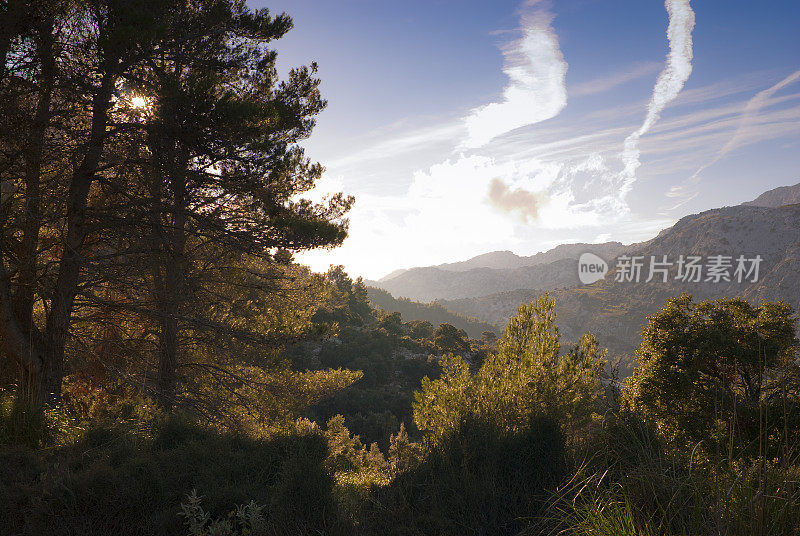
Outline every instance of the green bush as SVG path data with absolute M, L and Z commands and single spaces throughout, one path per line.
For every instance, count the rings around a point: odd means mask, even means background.
M 318 531 L 332 533 L 339 525 L 339 517 L 331 498 L 333 483 L 323 465 L 327 456 L 327 441 L 320 433 L 286 434 L 259 440 L 203 428 L 178 419 L 170 419 L 155 427 L 150 436 L 115 427 L 94 427 L 73 445 L 35 452 L 21 448 L 0 450 L 0 466 L 3 478 L 0 484 L 0 534 L 95 535 L 170 535 L 186 534 L 178 513 L 187 493 L 195 488 L 204 498 L 204 504 L 211 518 L 224 517 L 237 504 L 257 503 L 269 506 L 268 518 L 275 534 L 295 534 Z
M 364 513 L 363 534 L 418 535 L 445 535 L 516 534 L 526 523 L 525 519 L 538 515 L 551 487 L 556 486 L 565 474 L 564 437 L 557 423 L 547 417 L 536 417 L 521 431 L 509 432 L 490 422 L 468 421 L 442 439 L 415 468 L 400 474 L 388 487 L 376 491 L 369 510 Z

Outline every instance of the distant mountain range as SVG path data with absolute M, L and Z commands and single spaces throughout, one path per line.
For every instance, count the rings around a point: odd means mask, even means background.
M 575 340 L 585 331 L 593 332 L 614 354 L 632 354 L 639 342 L 639 333 L 648 315 L 660 309 L 668 297 L 688 291 L 698 299 L 741 296 L 754 302 L 784 300 L 800 312 L 800 188 L 800 184 L 769 191 L 742 205 L 711 210 L 685 217 L 649 241 L 625 246 L 616 242 L 597 244 L 568 244 L 528 257 L 521 257 L 507 251 L 492 252 L 458 263 L 399 271 L 371 284 L 398 296 L 424 301 L 438 300 L 446 309 L 502 327 L 518 306 L 549 290 L 556 299 L 559 326 L 566 340 Z M 667 281 L 644 282 L 648 271 L 645 265 L 640 283 L 615 280 L 613 260 L 622 255 L 643 256 L 646 264 L 652 256 L 674 262 L 681 256 L 702 256 L 704 265 L 715 255 L 731 256 L 733 264 L 740 254 L 749 259 L 761 256 L 758 282 L 730 281 L 689 283 L 675 279 L 677 267 L 673 264 Z M 578 256 L 589 251 L 609 262 L 610 274 L 592 285 L 581 285 L 578 280 Z
M 627 248 L 617 241 L 598 244 L 566 244 L 532 256 L 518 256 L 509 251 L 498 251 L 484 254 L 462 262 L 395 271 L 378 281 L 365 281 L 367 285 L 384 289 L 394 295 L 425 302 L 440 299 L 454 299 L 489 295 L 500 292 L 521 289 L 551 289 L 577 285 L 577 259 L 582 252 L 591 252 L 603 258 L 614 258 Z
M 800 203 L 800 184 L 792 186 L 782 186 L 766 192 L 762 194 L 753 201 L 742 203 L 746 206 L 751 206 L 770 207 L 774 208 L 787 205 Z

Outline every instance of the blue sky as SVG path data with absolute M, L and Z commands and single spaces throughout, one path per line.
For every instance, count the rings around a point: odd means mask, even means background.
M 279 0 L 266 2 L 250 0 L 249 5 L 291 14 L 296 27 L 277 43 L 280 71 L 317 60 L 324 96 L 330 100 L 305 148 L 327 170 L 312 198 L 340 190 L 356 196 L 349 239 L 339 249 L 306 253 L 299 258 L 319 270 L 341 263 L 353 274 L 376 279 L 395 269 L 461 260 L 487 251 L 508 249 L 525 256 L 561 243 L 617 240 L 627 243 L 648 239 L 687 214 L 752 199 L 766 189 L 800 182 L 800 5 L 795 1 L 753 2 L 668 0 L 667 4 L 642 0 L 488 1 Z

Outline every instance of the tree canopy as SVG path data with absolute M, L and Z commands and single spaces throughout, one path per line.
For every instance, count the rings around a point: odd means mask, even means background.
M 741 299 L 694 302 L 690 295 L 685 294 L 669 300 L 663 309 L 651 316 L 642 333 L 642 343 L 637 352 L 637 366 L 624 394 L 630 408 L 648 417 L 669 437 L 676 442 L 696 444 L 702 440 L 723 451 L 734 449 L 759 454 L 759 440 L 767 424 L 764 420 L 780 421 L 787 418 L 785 401 L 796 406 L 800 392 L 800 370 L 797 358 L 798 342 L 795 333 L 796 318 L 788 305 L 780 302 L 754 306 Z
M 232 348 L 241 356 L 258 346 L 261 360 L 252 351 L 245 365 L 274 369 L 278 348 L 301 331 L 287 326 L 309 324 L 304 307 L 291 307 L 287 300 L 319 285 L 307 271 L 290 265 L 293 251 L 339 245 L 348 233 L 346 214 L 354 199 L 339 193 L 316 203 L 303 197 L 321 176 L 323 167 L 307 157 L 299 143 L 312 132 L 317 114 L 325 108 L 314 63 L 278 75 L 274 43 L 293 27 L 288 15 L 249 9 L 242 0 L 64 2 L 57 0 L 31 2 L 14 0 L 2 4 L 0 99 L 5 103 L 0 112 L 0 227 L 0 351 L 4 371 L 17 373 L 18 402 L 33 408 L 61 396 L 63 377 L 86 369 L 91 361 L 157 399 L 165 409 L 180 401 L 199 373 L 237 384 L 242 371 L 233 371 Z

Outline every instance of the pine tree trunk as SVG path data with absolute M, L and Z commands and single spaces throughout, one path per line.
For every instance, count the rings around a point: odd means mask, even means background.
M 86 145 L 83 160 L 73 173 L 67 200 L 67 226 L 66 239 L 51 304 L 51 309 L 47 320 L 45 362 L 43 367 L 44 375 L 41 379 L 43 386 L 50 399 L 59 399 L 61 392 L 61 383 L 63 376 L 64 352 L 69 333 L 74 302 L 77 291 L 80 271 L 84 263 L 82 251 L 87 232 L 85 223 L 89 192 L 101 157 L 105 142 L 109 108 L 116 78 L 110 67 L 104 73 L 101 86 L 93 98 L 93 111 L 90 137 Z
M 173 197 L 167 209 L 161 204 L 160 197 L 163 190 L 161 180 L 167 178 L 162 174 L 157 174 L 158 185 L 153 186 L 159 198 L 154 205 L 163 216 L 157 217 L 157 227 L 153 229 L 153 235 L 159 239 L 161 252 L 161 266 L 154 268 L 154 273 L 160 331 L 159 336 L 158 391 L 157 395 L 159 403 L 164 410 L 171 410 L 175 403 L 177 392 L 177 371 L 179 363 L 179 352 L 180 316 L 182 312 L 182 305 L 185 301 L 186 275 L 185 249 L 186 245 L 186 209 L 185 205 L 186 177 L 188 158 L 170 142 L 169 148 L 158 156 L 166 159 L 160 163 L 169 175 L 169 190 Z
M 162 305 L 159 338 L 159 353 L 158 376 L 157 382 L 158 386 L 158 401 L 160 406 L 168 411 L 174 407 L 177 385 L 178 341 L 178 331 L 177 308 L 174 303 Z

